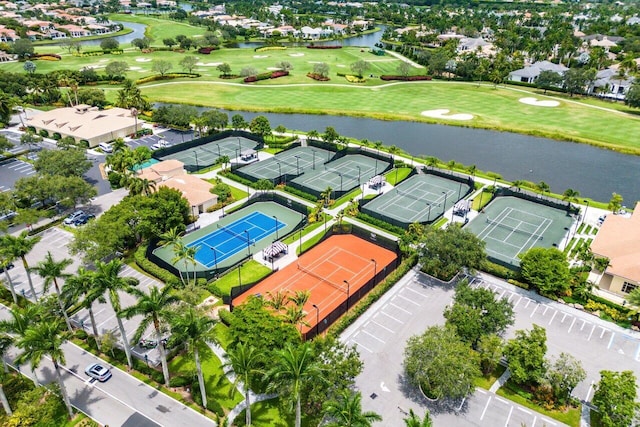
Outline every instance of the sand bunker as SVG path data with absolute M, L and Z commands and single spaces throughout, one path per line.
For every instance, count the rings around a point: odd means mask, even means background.
M 289 56 L 294 57 L 301 57 L 305 55 L 304 53 L 291 53 L 293 54 L 289 54 Z
M 347 66 L 343 64 L 337 64 L 337 67 L 341 68 L 345 68 Z
M 257 58 L 259 59 L 263 58 L 267 58 L 270 56 L 266 55 L 254 55 L 253 58 Z
M 133 66 L 134 67 L 129 67 L 129 70 L 135 71 L 143 69 L 141 67 Z
M 216 67 L 222 64 L 221 62 L 217 62 L 207 63 L 197 62 L 196 65 L 199 66 L 212 67 Z
M 434 110 L 421 111 L 421 115 L 423 116 L 435 118 L 447 119 L 454 120 L 471 120 L 474 116 L 470 114 L 466 114 L 462 113 L 448 115 L 451 110 L 445 109 L 438 109 Z
M 542 107 L 556 107 L 560 105 L 561 104 L 557 101 L 553 100 L 539 100 L 533 97 L 527 97 L 519 99 L 519 102 L 529 105 L 537 106 Z
M 152 60 L 149 58 L 136 58 L 136 62 L 149 62 Z
M 275 67 L 267 67 L 266 69 L 270 71 L 282 70 L 280 69 L 282 68 Z

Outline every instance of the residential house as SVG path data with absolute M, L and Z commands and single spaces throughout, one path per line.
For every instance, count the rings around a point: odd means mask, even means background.
M 324 37 L 328 37 L 332 35 L 333 31 L 329 29 L 319 28 L 320 27 L 312 28 L 308 26 L 303 26 L 300 30 L 304 39 L 311 40 L 318 40 Z
M 8 28 L 3 25 L 0 25 L 0 42 L 12 42 L 17 40 L 20 38 L 17 34 L 15 30 Z
M 620 100 L 624 100 L 626 94 L 636 79 L 632 76 L 620 75 L 618 68 L 613 66 L 611 67 L 597 72 L 596 79 L 592 85 L 590 92 L 604 98 Z
M 631 216 L 619 215 L 608 215 L 590 246 L 592 252 L 595 257 L 608 259 L 608 265 L 603 272 L 593 271 L 589 277 L 599 288 L 619 295 L 624 296 L 640 286 L 640 204 L 639 202 Z
M 547 61 L 538 61 L 526 67 L 510 72 L 508 78 L 512 81 L 528 83 L 535 83 L 535 82 L 542 71 L 553 71 L 562 76 L 568 68 L 561 64 L 557 64 Z
M 17 55 L 11 54 L 6 53 L 8 52 L 2 51 L 0 49 L 0 62 L 7 62 L 12 61 L 17 59 Z
M 79 37 L 86 37 L 91 35 L 91 31 L 87 29 L 77 25 L 72 24 L 68 24 L 66 25 L 60 25 L 56 28 L 59 30 L 64 30 L 68 31 L 69 35 L 74 38 Z
M 495 53 L 495 48 L 493 44 L 488 42 L 481 37 L 475 38 L 464 37 L 460 39 L 457 48 L 457 53 L 462 53 L 475 52 L 479 54 L 479 56 L 488 56 Z

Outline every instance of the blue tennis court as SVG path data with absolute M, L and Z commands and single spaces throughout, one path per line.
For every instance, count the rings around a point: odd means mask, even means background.
M 196 261 L 208 268 L 244 250 L 247 250 L 257 242 L 274 233 L 287 225 L 283 222 L 259 212 L 254 212 L 236 221 L 225 226 L 220 226 L 214 231 L 194 241 L 187 244 L 188 247 L 200 247 L 195 256 Z

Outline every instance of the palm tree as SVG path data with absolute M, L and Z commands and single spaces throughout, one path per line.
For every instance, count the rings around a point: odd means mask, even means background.
M 543 194 L 550 192 L 550 187 L 546 182 L 542 181 L 540 181 L 537 185 L 538 190 Z
M 0 321 L 0 331 L 7 333 L 10 333 L 18 335 L 23 335 L 25 332 L 34 322 L 41 321 L 46 317 L 42 305 L 38 304 L 31 304 L 24 307 L 15 307 L 9 311 L 10 319 Z
M 129 344 L 120 314 L 122 310 L 120 300 L 119 291 L 130 292 L 131 289 L 138 284 L 138 280 L 130 277 L 121 277 L 120 274 L 124 265 L 119 259 L 115 259 L 107 263 L 99 262 L 96 263 L 95 283 L 97 287 L 97 292 L 108 292 L 110 303 L 116 315 L 116 319 L 121 336 L 128 365 L 132 369 L 132 362 Z
M 161 291 L 158 287 L 152 286 L 147 294 L 135 288 L 130 289 L 130 293 L 138 298 L 135 305 L 129 307 L 121 311 L 119 315 L 130 319 L 134 316 L 139 315 L 143 316 L 141 322 L 134 335 L 135 341 L 139 340 L 151 323 L 153 324 L 159 351 L 161 357 L 165 386 L 169 387 L 169 372 L 167 363 L 165 346 L 161 343 L 162 337 L 161 323 L 165 323 L 169 318 L 170 314 L 168 307 L 180 300 L 174 293 L 171 286 L 165 286 Z
M 338 399 L 325 402 L 323 406 L 324 412 L 332 421 L 326 424 L 327 427 L 370 427 L 374 421 L 382 421 L 382 417 L 377 413 L 370 411 L 363 412 L 361 402 L 361 392 L 356 392 L 346 389 L 340 393 Z
M 186 245 L 181 241 L 173 245 L 173 251 L 175 256 L 173 257 L 171 261 L 174 265 L 179 262 L 183 261 L 185 266 L 185 270 L 186 270 L 188 259 L 187 260 L 189 251 Z M 186 285 L 186 282 L 182 274 L 182 270 L 178 268 L 179 275 L 182 282 Z M 187 282 L 188 280 L 188 271 L 187 273 Z
M 0 337 L 0 357 L 2 361 L 4 369 L 0 371 L 0 401 L 4 410 L 7 415 L 12 416 L 12 410 L 11 408 L 3 387 L 5 382 L 8 377 L 8 368 L 4 358 L 10 348 L 13 344 L 14 340 L 9 334 L 2 334 Z
M 225 171 L 226 169 L 226 165 L 230 164 L 230 157 L 226 155 L 220 156 L 218 160 L 221 165 L 222 163 L 222 170 Z
M 197 282 L 196 271 L 196 261 L 195 256 L 198 251 L 200 248 L 200 246 L 189 246 L 191 247 L 186 247 L 185 254 L 186 259 L 185 266 L 187 261 L 188 262 L 193 265 L 193 272 L 194 284 L 198 283 Z M 186 273 L 187 275 L 187 283 L 189 280 L 188 273 L 188 269 Z
M 327 207 L 328 207 L 330 202 L 332 193 L 333 191 L 332 187 L 328 186 L 325 191 L 320 194 L 320 195 L 323 200 L 324 206 Z
M 432 427 L 433 423 L 429 411 L 427 410 L 423 419 L 414 413 L 413 409 L 410 409 L 408 417 L 404 419 L 406 427 Z
M 36 302 L 38 301 L 38 298 L 34 288 L 28 263 L 26 259 L 26 256 L 40 240 L 41 236 L 31 237 L 28 236 L 28 231 L 23 231 L 19 236 L 5 235 L 1 237 L 2 241 L 0 243 L 6 250 L 10 257 L 15 258 L 21 258 L 25 270 L 27 275 L 29 287 Z
M 467 167 L 467 172 L 473 176 L 471 177 L 475 177 L 475 175 L 477 171 L 477 166 L 474 164 L 471 165 Z
M 69 418 L 73 417 L 73 411 L 66 388 L 61 375 L 60 363 L 65 364 L 65 357 L 62 347 L 69 337 L 69 333 L 63 330 L 62 322 L 58 319 L 48 319 L 50 320 L 36 322 L 28 327 L 24 334 L 18 337 L 16 341 L 16 346 L 24 351 L 16 358 L 16 363 L 23 364 L 26 362 L 30 363 L 33 369 L 37 368 L 44 357 L 48 356 L 53 363 L 61 393 L 69 414 Z
M 127 187 L 131 195 L 143 195 L 148 196 L 152 194 L 156 189 L 156 183 L 153 181 L 146 178 L 132 177 L 127 180 Z
M 202 369 L 199 353 L 199 348 L 207 344 L 215 341 L 216 337 L 213 328 L 216 322 L 216 320 L 204 314 L 196 308 L 189 305 L 185 310 L 181 309 L 176 311 L 170 319 L 172 331 L 179 339 L 185 343 L 189 352 L 193 352 L 202 401 L 203 407 L 207 408 L 207 400 L 206 389 Z
M 284 315 L 284 321 L 293 325 L 299 325 L 301 331 L 302 326 L 309 326 L 309 324 L 306 320 L 307 313 L 301 308 L 297 306 L 287 306 Z
M 430 156 L 425 159 L 426 163 L 427 166 L 432 168 L 433 170 L 440 162 L 438 158 L 433 156 Z
M 381 141 L 377 140 L 379 141 L 374 141 L 373 144 L 374 147 L 377 151 L 379 155 L 380 149 L 383 145 L 382 141 Z
M 16 291 L 10 275 L 9 274 L 9 266 L 13 260 L 12 256 L 6 252 L 5 248 L 0 248 L 0 266 L 4 271 L 5 277 L 8 284 L 10 292 L 11 292 L 14 303 L 16 304 L 18 303 Z
M 229 349 L 226 354 L 228 361 L 225 366 L 232 368 L 236 375 L 236 381 L 234 385 L 235 387 L 241 378 L 244 386 L 246 411 L 245 412 L 245 426 L 251 426 L 251 410 L 250 391 L 256 374 L 262 373 L 258 368 L 260 364 L 260 355 L 253 346 L 248 345 L 245 343 L 241 343 Z
M 278 290 L 277 292 L 273 293 L 269 291 L 267 293 L 267 297 L 265 300 L 265 304 L 273 309 L 277 312 L 279 312 L 286 307 L 286 304 L 288 300 L 288 291 Z
M 293 303 L 299 308 L 302 309 L 304 306 L 308 301 L 312 293 L 308 290 L 299 290 L 294 293 L 294 295 L 290 295 L 288 296 L 288 300 Z
M 309 342 L 305 342 L 296 348 L 291 343 L 287 344 L 285 348 L 277 352 L 273 367 L 267 372 L 265 376 L 268 382 L 267 390 L 272 391 L 281 391 L 285 389 L 291 393 L 291 397 L 295 403 L 295 427 L 301 427 L 301 389 L 303 384 L 314 379 L 319 379 L 322 372 L 321 368 L 314 358 L 313 352 Z
M 181 237 L 182 233 L 177 227 L 173 227 L 166 232 L 159 235 L 160 240 L 158 245 L 165 246 L 174 246 L 181 242 Z
M 579 197 L 580 193 L 579 191 L 569 188 L 568 190 L 567 188 L 563 194 L 563 200 L 568 202 L 568 208 L 570 208 L 572 202 L 577 202 L 578 200 L 577 198 Z
M 104 291 L 95 280 L 95 274 L 91 271 L 84 268 L 80 267 L 75 275 L 70 277 L 66 280 L 62 290 L 62 297 L 68 305 L 75 303 L 79 300 L 81 305 L 88 310 L 95 340 L 99 348 L 100 338 L 93 310 L 93 302 L 98 301 L 105 304 Z
M 44 279 L 43 294 L 47 293 L 52 282 L 55 288 L 59 305 L 69 331 L 72 332 L 72 329 L 65 305 L 61 296 L 61 291 L 57 280 L 58 278 L 65 279 L 71 275 L 63 272 L 72 263 L 72 259 L 64 259 L 60 261 L 55 261 L 50 251 L 47 254 L 44 261 L 39 262 L 35 267 L 30 269 Z

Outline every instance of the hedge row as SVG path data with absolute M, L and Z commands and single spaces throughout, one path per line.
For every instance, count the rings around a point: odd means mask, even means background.
M 223 171 L 219 172 L 219 174 L 225 177 L 233 180 L 241 184 L 250 186 L 251 188 L 255 188 L 255 184 L 254 182 L 250 180 L 235 174 L 228 170 L 227 171 Z
M 197 73 L 181 73 L 177 72 L 175 73 L 171 73 L 163 75 L 155 75 L 143 78 L 136 80 L 135 84 L 142 84 L 155 81 L 161 80 L 165 80 L 181 78 L 199 78 L 201 75 Z
M 392 233 L 396 235 L 401 235 L 405 234 L 406 230 L 401 227 L 393 225 L 387 222 L 373 217 L 362 212 L 359 212 L 355 217 L 360 220 Z
M 394 80 L 405 81 L 428 81 L 432 80 L 432 76 L 410 76 L 388 75 L 382 75 L 379 79 L 386 81 Z
M 30 58 L 33 59 L 39 59 L 45 57 L 52 57 L 60 60 L 63 58 L 59 55 L 54 53 L 34 53 L 36 54 L 32 54 Z
M 259 74 L 255 76 L 249 76 L 243 79 L 244 83 L 249 83 L 262 80 L 273 79 L 289 75 L 289 71 L 279 70 L 275 70 L 277 71 L 272 71 L 264 73 Z
M 309 45 L 305 47 L 309 49 L 340 49 L 343 47 L 339 45 Z
M 288 186 L 284 186 L 284 191 L 315 203 L 318 201 L 318 198 L 315 196 L 293 187 Z
M 370 291 L 368 295 L 359 302 L 337 322 L 329 328 L 329 334 L 338 335 L 354 322 L 357 318 L 367 310 L 389 290 L 418 263 L 418 256 L 414 253 L 403 260 L 399 267 L 394 271 L 382 282 Z
M 134 259 L 137 265 L 144 271 L 160 280 L 168 285 L 179 287 L 181 284 L 179 279 L 174 274 L 158 266 L 146 258 L 146 245 L 140 245 L 136 250 L 134 254 Z

